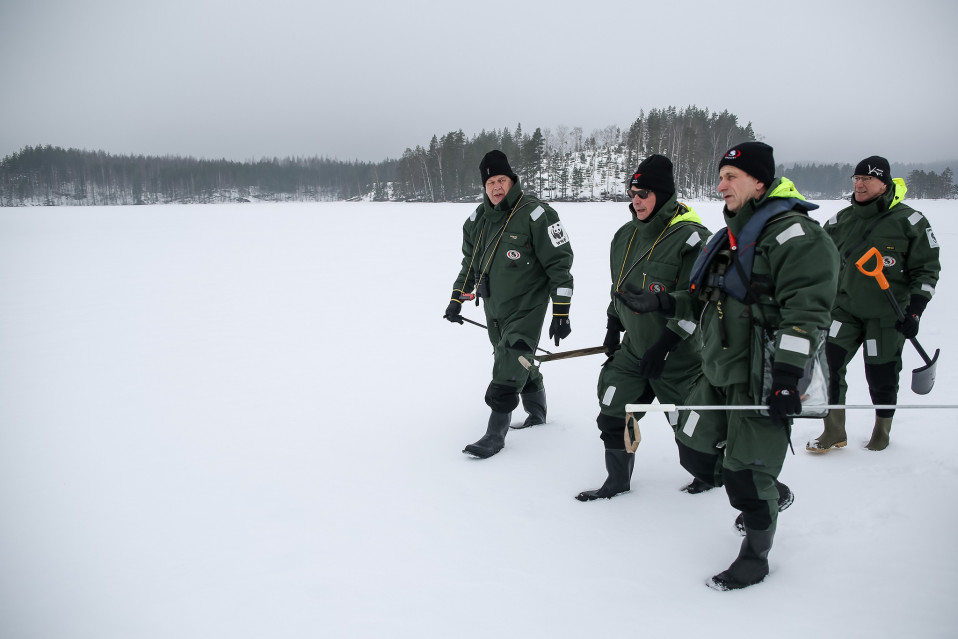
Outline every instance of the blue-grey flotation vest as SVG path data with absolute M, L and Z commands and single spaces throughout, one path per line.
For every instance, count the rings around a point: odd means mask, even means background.
M 751 277 L 756 243 L 764 227 L 775 215 L 780 220 L 797 215 L 807 216 L 807 211 L 818 209 L 818 205 L 796 198 L 773 198 L 764 204 L 746 223 L 736 239 L 736 248 L 732 250 L 727 226 L 714 234 L 693 266 L 690 278 L 690 292 L 715 300 L 718 308 L 718 329 L 722 346 L 727 348 L 728 344 L 723 312 L 721 308 L 726 294 L 749 306 L 758 300 L 752 287 Z M 817 347 L 809 359 L 798 385 L 801 394 L 820 398 L 820 404 L 827 401 L 828 371 L 825 349 L 825 333 L 822 331 Z M 762 374 L 763 380 L 761 398 L 767 397 L 771 391 L 773 350 L 768 348 L 769 343 L 774 346 L 774 336 L 767 335 Z M 823 418 L 827 412 L 803 411 L 798 417 Z M 791 427 L 787 424 L 786 433 L 791 448 Z M 727 261 L 715 260 L 721 254 Z M 759 323 L 766 332 L 770 329 Z M 790 211 L 794 212 L 790 215 L 781 215 Z M 810 405 L 816 405 L 814 399 Z
M 808 211 L 820 208 L 816 204 L 796 198 L 772 198 L 757 210 L 746 223 L 736 239 L 736 247 L 731 249 L 728 228 L 724 228 L 713 235 L 693 265 L 690 277 L 690 293 L 704 293 L 708 291 L 718 291 L 730 295 L 738 301 L 748 304 L 754 303 L 755 299 L 751 290 L 751 273 L 753 265 L 755 248 L 759 236 L 768 221 L 775 216 L 797 208 L 796 215 L 804 215 Z M 725 249 L 730 263 L 712 268 L 714 260 Z

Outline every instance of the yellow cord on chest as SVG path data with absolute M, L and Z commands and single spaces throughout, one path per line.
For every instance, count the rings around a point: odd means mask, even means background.
M 476 284 L 477 289 L 486 273 L 508 224 L 511 220 L 518 207 L 525 193 L 522 193 L 516 203 L 499 233 L 494 245 L 485 264 L 481 268 Z M 480 243 L 478 240 L 473 252 L 473 258 L 470 262 L 470 270 Z M 484 230 L 485 222 L 483 228 L 480 232 L 480 241 Z M 466 278 L 468 280 L 468 269 Z
M 637 229 L 634 229 L 625 254 L 616 285 L 616 290 L 621 292 L 621 286 L 623 278 L 626 274 L 625 269 L 631 249 L 631 247 L 637 233 Z M 650 261 L 654 250 L 665 232 L 679 214 L 680 207 L 677 207 L 676 211 L 673 215 L 668 224 L 666 224 L 647 253 L 645 261 Z M 643 273 L 642 289 L 645 287 L 645 274 Z M 628 270 L 631 272 L 631 268 Z

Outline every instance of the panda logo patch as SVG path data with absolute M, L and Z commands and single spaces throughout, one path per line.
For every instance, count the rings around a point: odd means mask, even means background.
M 894 257 L 887 255 L 883 257 L 883 267 L 888 268 L 895 266 L 897 262 Z
M 664 284 L 656 282 L 652 282 L 647 289 L 651 292 L 654 293 L 666 292 L 666 288 Z
M 548 234 L 552 244 L 554 247 L 558 247 L 569 242 L 569 238 L 560 220 L 548 228 Z
M 507 258 L 511 260 L 517 260 L 521 258 L 521 253 L 520 255 L 519 251 L 513 250 L 509 250 L 506 254 Z

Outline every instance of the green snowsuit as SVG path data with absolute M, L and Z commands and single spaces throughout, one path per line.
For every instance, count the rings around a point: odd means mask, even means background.
M 571 272 L 573 253 L 569 239 L 555 210 L 516 183 L 500 203 L 494 207 L 487 196 L 463 225 L 462 267 L 452 289 L 466 294 L 479 287 L 486 318 L 489 338 L 494 348 L 492 379 L 484 400 L 495 412 L 511 412 L 518 404 L 519 394 L 545 390 L 537 367 L 527 370 L 518 362 L 521 355 L 531 357 L 537 347 L 550 297 L 556 314 L 567 314 L 573 292 L 573 279 Z
M 802 205 L 804 198 L 787 178 L 777 178 L 762 198 L 750 200 L 736 213 L 724 212 L 731 237 L 738 236 L 748 219 L 779 198 L 790 198 L 791 209 L 769 219 L 758 236 L 750 281 L 757 302 L 748 305 L 727 294 L 717 294 L 718 299 L 709 299 L 708 291 L 703 290 L 676 295 L 676 317 L 701 318 L 703 376 L 695 385 L 687 402 L 691 405 L 746 405 L 765 404 L 763 384 L 765 378 L 764 345 L 767 340 L 775 341 L 774 362 L 803 369 L 830 323 L 830 312 L 834 301 L 839 261 L 834 244 Z M 683 411 L 676 435 L 683 466 L 695 476 L 716 486 L 724 483 L 731 505 L 744 513 L 746 529 L 772 530 L 777 520 L 779 495 L 775 482 L 783 466 L 789 439 L 787 428 L 758 411 Z
M 905 338 L 895 327 L 897 315 L 874 277 L 862 274 L 854 263 L 874 246 L 884 258 L 882 270 L 900 307 L 919 305 L 922 311 L 934 294 L 940 270 L 939 246 L 927 219 L 902 201 L 907 191 L 904 181 L 897 177 L 890 188 L 875 200 L 862 204 L 855 202 L 839 212 L 823 227 L 836 245 L 842 261 L 828 342 L 830 373 L 830 403 L 845 403 L 847 387 L 845 376 L 847 365 L 863 344 L 866 375 L 872 400 L 875 404 L 897 404 L 899 375 L 902 367 L 901 356 Z M 879 410 L 878 416 L 892 417 L 894 410 Z M 867 270 L 874 270 L 875 262 L 873 257 L 864 265 Z
M 624 421 L 625 405 L 631 403 L 649 403 L 656 398 L 665 403 L 683 403 L 695 379 L 701 374 L 700 339 L 695 334 L 696 322 L 680 319 L 667 319 L 656 313 L 636 314 L 615 298 L 614 293 L 625 290 L 626 283 L 645 290 L 672 292 L 687 289 L 690 270 L 711 232 L 702 224 L 701 219 L 690 207 L 679 203 L 674 195 L 647 221 L 638 220 L 630 203 L 631 219 L 616 232 L 611 243 L 610 262 L 613 297 L 607 311 L 608 316 L 617 320 L 626 330 L 621 347 L 601 369 L 597 388 L 601 414 L 598 422 L 603 442 L 608 449 L 622 449 L 624 445 Z M 664 331 L 671 331 L 681 338 L 679 345 L 669 353 L 661 376 L 655 379 L 644 378 L 638 371 L 639 363 L 648 348 L 659 340 Z M 678 415 L 667 415 L 674 430 Z

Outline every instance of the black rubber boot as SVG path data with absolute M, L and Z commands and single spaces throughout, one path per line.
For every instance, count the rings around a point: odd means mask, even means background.
M 510 426 L 511 418 L 511 412 L 507 413 L 492 411 L 489 420 L 486 432 L 484 436 L 474 443 L 467 445 L 462 452 L 480 458 L 484 459 L 494 455 L 500 451 L 504 446 L 504 440 Z
M 607 499 L 619 494 L 630 490 L 630 482 L 634 467 L 635 455 L 628 452 L 624 449 L 605 449 L 605 461 L 608 477 L 600 488 L 581 492 L 576 496 L 577 500 L 585 502 L 603 498 Z
M 692 482 L 680 489 L 684 492 L 691 494 L 699 494 L 708 491 L 716 487 L 698 478 L 693 478 Z
M 710 578 L 706 583 L 711 588 L 722 591 L 741 589 L 761 582 L 769 574 L 768 554 L 771 548 L 774 535 L 774 528 L 763 531 L 746 529 L 745 538 L 742 543 L 738 557 L 731 564 L 728 569 Z
M 545 390 L 539 390 L 534 392 L 521 394 L 520 397 L 523 408 L 528 415 L 522 424 L 512 426 L 513 429 L 521 429 L 546 423 L 546 418 L 547 408 Z

